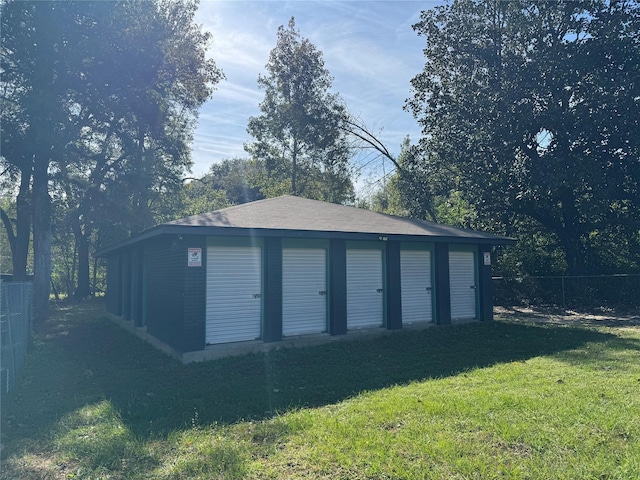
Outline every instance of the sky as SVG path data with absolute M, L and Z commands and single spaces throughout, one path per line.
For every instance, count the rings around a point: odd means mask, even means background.
M 411 96 L 410 81 L 423 67 L 424 38 L 417 35 L 411 27 L 419 20 L 421 11 L 439 5 L 442 1 L 381 1 L 347 0 L 337 1 L 225 0 L 201 0 L 195 21 L 214 35 L 209 54 L 227 77 L 218 84 L 212 98 L 202 107 L 194 141 L 192 174 L 199 176 L 207 172 L 211 165 L 231 157 L 247 157 L 242 145 L 252 140 L 246 131 L 248 119 L 259 114 L 259 105 L 265 94 L 257 85 L 258 74 L 264 74 L 269 54 L 275 45 L 278 26 L 286 25 L 293 15 L 299 32 L 322 52 L 326 68 L 334 79 L 331 93 L 339 93 L 351 113 L 361 118 L 365 125 L 383 141 L 392 153 L 397 154 L 406 135 L 415 141 L 420 137 L 420 130 L 416 121 L 410 113 L 403 110 L 405 100 Z M 392 169 L 390 162 L 383 163 L 372 155 L 361 154 L 356 161 L 362 166 L 359 182 L 378 178 Z

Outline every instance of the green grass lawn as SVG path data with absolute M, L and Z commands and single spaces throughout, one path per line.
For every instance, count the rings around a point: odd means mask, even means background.
M 640 327 L 603 327 L 536 324 L 513 320 L 397 332 L 384 337 L 230 358 L 183 366 L 102 318 L 102 304 L 89 303 L 57 311 L 53 319 L 38 329 L 21 382 L 2 423 L 2 478 L 91 479 L 356 478 L 408 478 L 625 479 L 640 478 Z

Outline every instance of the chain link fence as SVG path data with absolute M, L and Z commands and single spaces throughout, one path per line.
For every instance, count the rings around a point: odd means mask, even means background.
M 559 306 L 565 308 L 595 308 L 599 307 L 622 308 L 635 308 L 640 306 L 640 274 L 616 274 L 612 275 L 554 276 L 506 277 L 493 277 L 494 304 L 507 307 L 526 304 L 530 305 L 551 306 Z
M 0 408 L 4 411 L 6 402 L 1 400 L 7 398 L 8 394 L 13 391 L 16 385 L 16 380 L 24 364 L 31 335 L 32 309 L 32 282 L 9 282 L 0 280 Z

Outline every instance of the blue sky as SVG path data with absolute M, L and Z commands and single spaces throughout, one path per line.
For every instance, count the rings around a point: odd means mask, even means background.
M 269 53 L 275 45 L 277 29 L 293 16 L 302 36 L 309 39 L 323 54 L 325 65 L 334 79 L 332 92 L 340 94 L 351 112 L 360 117 L 371 130 L 377 133 L 393 153 L 397 153 L 404 137 L 409 134 L 414 141 L 419 138 L 419 128 L 411 114 L 403 110 L 404 101 L 410 96 L 410 79 L 422 70 L 424 41 L 410 27 L 418 21 L 421 11 L 435 6 L 442 1 L 372 1 L 354 0 L 332 1 L 224 1 L 202 0 L 195 20 L 214 35 L 210 53 L 227 78 L 219 84 L 213 96 L 201 110 L 193 148 L 193 175 L 203 175 L 212 164 L 235 156 L 246 157 L 242 144 L 252 139 L 245 131 L 249 117 L 259 114 L 258 105 L 265 94 L 257 86 L 258 75 L 263 72 Z M 370 156 L 362 155 L 357 160 L 361 165 L 371 161 L 370 165 L 362 170 L 358 184 L 377 178 L 392 168 L 390 164 L 383 165 Z

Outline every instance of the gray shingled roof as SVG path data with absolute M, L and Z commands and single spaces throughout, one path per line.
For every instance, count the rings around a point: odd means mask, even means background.
M 198 215 L 191 216 L 163 224 L 177 226 L 229 227 L 244 229 L 255 229 L 313 231 L 430 237 L 440 237 L 489 241 L 497 243 L 512 243 L 513 239 L 472 230 L 452 227 L 429 222 L 373 212 L 369 210 L 291 196 L 282 196 L 235 206 Z
M 291 196 L 282 196 L 239 205 L 203 214 L 187 217 L 159 225 L 128 239 L 108 247 L 96 253 L 97 256 L 104 256 L 114 251 L 160 235 L 193 234 L 211 236 L 226 236 L 261 235 L 266 236 L 322 238 L 340 238 L 354 240 L 370 240 L 375 238 L 396 236 L 408 241 L 422 241 L 500 245 L 515 243 L 515 239 L 472 230 L 452 227 L 429 222 L 373 212 L 368 210 Z

